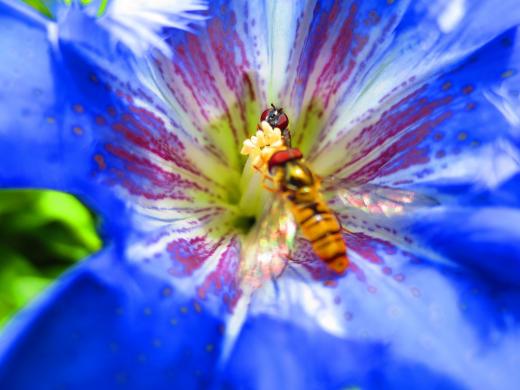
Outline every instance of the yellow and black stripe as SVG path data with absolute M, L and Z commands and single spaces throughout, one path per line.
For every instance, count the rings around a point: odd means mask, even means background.
M 311 243 L 314 251 L 319 258 L 335 271 L 340 273 L 344 272 L 348 265 L 348 260 L 346 256 L 346 247 L 341 232 L 341 226 L 335 214 L 331 211 L 319 192 L 317 192 L 314 201 L 308 202 L 299 202 L 295 194 L 288 194 L 287 198 L 290 203 L 292 213 L 296 221 L 301 228 L 303 236 Z
M 279 191 L 283 194 L 289 204 L 293 215 L 296 221 L 301 228 L 303 236 L 311 242 L 315 254 L 333 270 L 342 274 L 350 264 L 346 254 L 346 247 L 341 232 L 341 225 L 337 217 L 328 206 L 320 191 L 320 182 L 302 157 L 301 151 L 295 149 L 280 150 L 272 156 L 269 162 L 269 170 L 278 186 Z

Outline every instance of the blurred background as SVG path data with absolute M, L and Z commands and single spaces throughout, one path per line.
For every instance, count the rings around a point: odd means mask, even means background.
M 8 320 L 55 279 L 67 269 L 83 258 L 96 251 L 101 247 L 101 241 L 96 232 L 96 217 L 72 195 L 51 191 L 27 190 L 0 190 L 0 329 L 4 327 Z
M 29 190 L 0 190 L 0 329 L 4 327 L 10 318 L 61 274 L 80 260 L 101 248 L 101 241 L 96 232 L 97 221 L 93 213 L 71 195 L 51 191 Z M 52 18 L 51 13 L 54 4 L 59 1 L 69 4 L 71 0 L 16 0 L 28 4 L 46 16 Z M 89 3 L 93 0 L 80 0 L 81 3 Z M 101 5 L 105 4 L 107 0 L 100 0 Z

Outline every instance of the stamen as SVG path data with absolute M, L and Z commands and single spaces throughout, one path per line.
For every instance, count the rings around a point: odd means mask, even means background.
M 250 156 L 252 160 L 252 167 L 262 173 L 267 173 L 267 164 L 272 155 L 276 152 L 285 148 L 285 144 L 283 139 L 281 130 L 278 128 L 272 128 L 267 121 L 263 121 L 258 125 L 259 129 L 256 134 L 243 142 L 243 146 L 241 150 L 241 154 Z

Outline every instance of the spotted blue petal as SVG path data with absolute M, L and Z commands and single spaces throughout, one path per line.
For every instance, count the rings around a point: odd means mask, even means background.
M 520 345 L 520 337 L 516 327 L 520 308 L 517 302 L 518 287 L 459 265 L 412 253 L 395 243 L 361 233 L 352 233 L 346 236 L 352 263 L 348 276 L 334 281 L 326 268 L 312 262 L 293 264 L 274 286 L 259 291 L 252 300 L 248 317 L 231 355 L 226 378 L 237 387 L 242 382 L 253 388 L 276 386 L 315 388 L 324 383 L 334 388 L 397 388 L 410 386 L 423 389 L 444 388 L 456 389 L 495 386 L 506 389 L 514 389 L 520 379 L 516 369 L 518 358 L 514 352 Z M 463 241 L 474 255 L 484 247 Z M 302 251 L 309 251 L 308 243 L 302 242 Z M 276 383 L 267 372 L 277 372 Z M 303 259 L 313 256 L 307 252 Z
M 110 388 L 121 386 L 132 388 L 202 388 L 212 384 L 221 344 L 224 324 L 221 319 L 206 311 L 198 301 L 184 295 L 172 286 L 147 275 L 137 268 L 120 264 L 121 253 L 112 248 L 86 261 L 77 269 L 66 275 L 54 289 L 41 297 L 38 306 L 25 312 L 4 332 L 0 373 L 0 382 L 6 388 L 30 388 L 41 384 L 48 388 L 71 387 L 91 387 Z

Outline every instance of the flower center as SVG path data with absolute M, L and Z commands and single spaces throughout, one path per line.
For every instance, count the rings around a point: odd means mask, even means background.
M 271 127 L 268 122 L 262 120 L 255 135 L 245 140 L 240 154 L 248 156 L 243 168 L 238 186 L 239 198 L 234 206 L 235 210 L 231 224 L 235 231 L 240 233 L 242 242 L 240 273 L 244 288 L 255 289 L 259 287 L 268 280 L 281 274 L 286 265 L 293 247 L 296 230 L 296 225 L 292 216 L 280 194 L 272 192 L 278 192 L 276 185 L 269 174 L 268 165 L 274 153 L 287 148 L 280 129 Z
M 253 227 L 257 221 L 257 219 L 255 216 L 239 215 L 233 219 L 232 227 L 242 234 L 247 234 Z
M 268 163 L 272 155 L 276 152 L 284 148 L 284 143 L 280 129 L 271 127 L 268 122 L 262 121 L 259 125 L 256 134 L 245 140 L 240 154 L 249 156 L 244 166 L 239 186 L 240 198 L 238 202 L 238 214 L 233 223 L 235 228 L 245 234 L 249 232 L 254 225 L 262 216 L 267 211 L 265 206 L 270 207 L 273 200 L 271 194 L 262 188 L 270 188 L 273 192 L 273 182 L 269 183 Z

